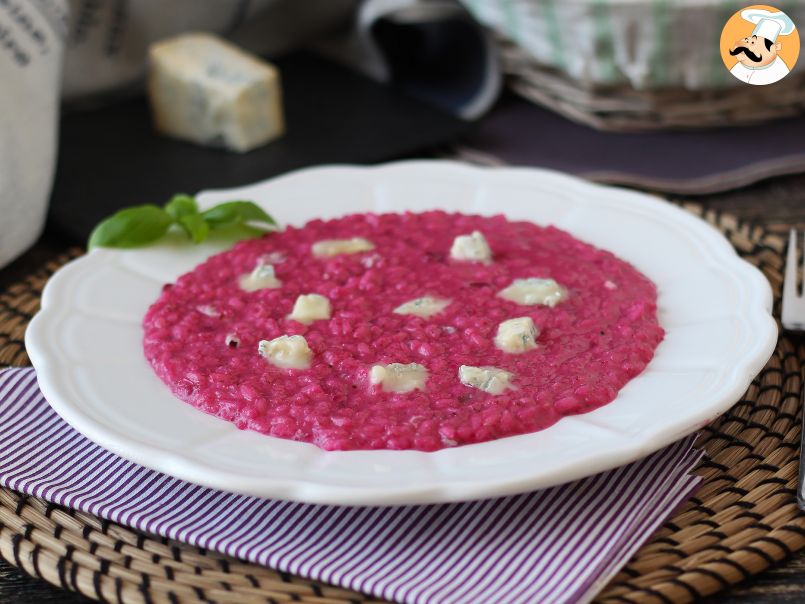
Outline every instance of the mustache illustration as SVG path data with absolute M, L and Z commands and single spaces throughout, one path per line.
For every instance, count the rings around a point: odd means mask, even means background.
M 761 56 L 754 53 L 746 47 L 740 46 L 730 51 L 730 55 L 735 56 L 743 52 L 751 61 L 755 62 L 759 62 L 763 59 Z

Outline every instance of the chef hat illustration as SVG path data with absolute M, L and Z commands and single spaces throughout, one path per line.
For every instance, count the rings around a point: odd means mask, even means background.
M 742 18 L 756 25 L 751 35 L 762 37 L 774 42 L 779 35 L 789 35 L 795 28 L 794 24 L 788 16 L 782 12 L 773 12 L 763 9 L 752 9 L 743 10 L 741 13 Z

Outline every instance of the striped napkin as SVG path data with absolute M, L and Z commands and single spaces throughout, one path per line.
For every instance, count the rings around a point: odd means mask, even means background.
M 628 466 L 557 487 L 511 497 L 452 504 L 393 507 L 351 507 L 312 505 L 248 497 L 201 487 L 134 464 L 96 445 L 69 426 L 50 408 L 39 390 L 33 368 L 0 371 L 0 485 L 141 530 L 284 571 L 399 602 L 418 603 L 539 602 L 543 603 L 588 602 L 652 533 L 698 487 L 699 479 L 689 473 L 700 457 L 691 436 Z

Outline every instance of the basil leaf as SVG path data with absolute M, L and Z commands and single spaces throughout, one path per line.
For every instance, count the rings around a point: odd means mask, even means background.
M 150 204 L 124 209 L 107 218 L 97 225 L 89 237 L 88 248 L 101 247 L 129 248 L 138 247 L 155 241 L 164 235 L 173 222 L 172 218 L 163 208 Z
M 211 229 L 208 239 L 209 241 L 225 245 L 230 245 L 240 240 L 256 238 L 262 237 L 266 234 L 266 230 L 253 227 L 246 224 L 238 224 L 222 227 L 218 227 Z
M 190 237 L 194 243 L 198 244 L 206 240 L 210 231 L 210 226 L 198 213 L 182 215 L 178 220 L 178 223 Z
M 124 209 L 105 219 L 93 231 L 87 244 L 90 249 L 98 246 L 125 248 L 145 246 L 161 238 L 176 223 L 196 244 L 208 239 L 213 232 L 225 239 L 239 239 L 263 235 L 268 227 L 277 226 L 275 220 L 252 201 L 235 201 L 222 203 L 200 214 L 194 197 L 186 194 L 176 194 L 162 208 L 150 204 Z
M 173 196 L 169 202 L 164 207 L 166 212 L 172 217 L 177 220 L 184 216 L 189 215 L 198 214 L 198 207 L 194 197 L 184 194 L 178 194 Z
M 234 201 L 222 203 L 207 210 L 200 215 L 214 228 L 225 226 L 229 226 L 246 222 L 252 222 L 263 223 L 274 227 L 277 224 L 274 219 L 257 205 L 249 201 Z

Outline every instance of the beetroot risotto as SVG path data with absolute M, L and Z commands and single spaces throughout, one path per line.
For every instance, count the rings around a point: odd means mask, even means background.
M 314 444 L 326 450 L 397 449 L 434 450 L 542 430 L 567 415 L 586 412 L 611 402 L 626 383 L 645 369 L 664 333 L 656 318 L 656 286 L 631 265 L 558 229 L 504 218 L 430 212 L 417 214 L 359 214 L 328 221 L 314 220 L 305 225 L 244 242 L 211 258 L 166 287 L 144 317 L 144 351 L 155 371 L 180 399 L 243 429 Z

